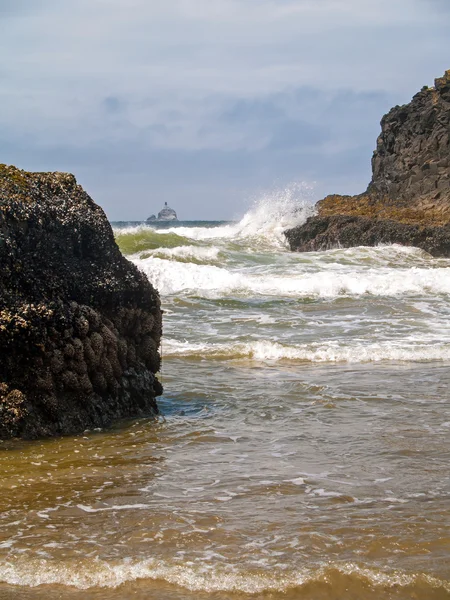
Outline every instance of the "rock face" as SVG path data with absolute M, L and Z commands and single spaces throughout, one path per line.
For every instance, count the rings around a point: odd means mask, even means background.
M 156 396 L 163 391 L 155 375 L 161 365 L 158 350 L 161 333 L 161 314 L 159 296 L 143 274 L 122 256 L 114 240 L 113 233 L 104 213 L 80 187 L 72 175 L 61 173 L 29 173 L 0 164 L 0 438 L 19 437 L 31 438 L 72 433 L 110 424 L 112 419 L 157 414 Z
M 311 218 L 303 225 L 287 231 L 286 236 L 293 250 L 321 250 L 337 246 L 374 245 L 381 243 L 398 243 L 417 246 L 437 256 L 450 256 L 450 70 L 443 77 L 436 79 L 434 88 L 423 88 L 408 105 L 394 107 L 381 121 L 381 131 L 372 160 L 372 180 L 365 193 L 358 196 L 328 196 L 317 204 L 317 216 Z

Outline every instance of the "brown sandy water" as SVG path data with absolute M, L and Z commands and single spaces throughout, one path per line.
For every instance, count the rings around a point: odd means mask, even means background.
M 0 504 L 0 577 L 14 586 L 0 585 L 0 598 L 245 598 L 249 594 L 274 598 L 450 598 L 450 487 L 448 482 L 450 413 L 440 394 L 448 381 L 448 366 L 432 365 L 420 369 L 401 366 L 274 367 L 217 365 L 212 375 L 209 365 L 175 360 L 172 366 L 178 381 L 169 381 L 174 394 L 162 402 L 165 419 L 124 423 L 109 432 L 90 432 L 76 438 L 30 442 L 3 442 L 0 457 L 2 488 Z M 194 369 L 200 382 L 189 398 L 182 389 Z M 373 381 L 392 382 L 389 397 L 373 387 Z M 230 381 L 239 389 L 253 388 L 253 392 L 237 399 Z M 265 389 L 266 405 L 255 391 Z
M 240 600 L 252 598 L 325 600 L 450 599 L 450 404 L 448 398 L 450 354 L 449 309 L 450 261 L 435 261 L 417 251 L 392 248 L 337 251 L 305 256 L 291 256 L 266 235 L 264 239 L 215 231 L 213 240 L 198 228 L 177 234 L 164 233 L 164 246 L 158 247 L 154 231 L 145 249 L 145 231 L 139 233 L 140 250 L 150 254 L 132 258 L 158 281 L 166 311 L 162 377 L 165 388 L 160 419 L 118 423 L 113 429 L 54 440 L 0 443 L 0 599 L 161 599 Z

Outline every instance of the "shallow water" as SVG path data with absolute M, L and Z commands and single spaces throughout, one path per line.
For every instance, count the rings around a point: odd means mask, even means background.
M 190 223 L 164 229 L 121 225 L 116 229 L 118 244 L 160 289 L 165 312 L 162 379 L 165 389 L 159 419 L 119 423 L 110 431 L 86 432 L 81 436 L 35 442 L 3 442 L 0 446 L 1 494 L 0 499 L 0 599 L 113 599 L 118 598 L 209 599 L 439 599 L 450 598 L 450 411 L 448 397 L 450 350 L 449 318 L 450 261 L 433 259 L 419 250 L 395 247 L 351 249 L 298 255 L 287 252 L 281 230 L 302 216 L 288 205 L 258 206 L 239 223 L 211 224 Z

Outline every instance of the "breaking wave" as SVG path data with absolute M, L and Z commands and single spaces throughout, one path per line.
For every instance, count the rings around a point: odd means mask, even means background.
M 292 184 L 282 190 L 268 194 L 257 200 L 239 222 L 219 224 L 215 226 L 206 226 L 201 222 L 189 224 L 181 222 L 172 226 L 160 228 L 144 224 L 114 228 L 116 239 L 122 251 L 126 254 L 131 254 L 151 248 L 164 247 L 173 247 L 177 245 L 183 245 L 189 242 L 210 243 L 214 241 L 220 245 L 232 242 L 239 245 L 252 246 L 256 249 L 284 249 L 288 246 L 283 232 L 290 227 L 303 223 L 314 211 L 313 204 L 309 198 L 310 190 L 305 184 Z
M 170 230 L 192 239 L 205 241 L 210 240 L 218 240 L 253 241 L 258 247 L 258 242 L 265 243 L 267 247 L 280 248 L 286 248 L 284 232 L 288 228 L 301 224 L 314 213 L 314 206 L 308 197 L 310 189 L 304 184 L 293 184 L 281 190 L 268 194 L 257 200 L 238 223 L 212 228 L 183 228 Z
M 406 573 L 398 571 L 385 572 L 374 569 L 361 567 L 352 563 L 330 565 L 314 568 L 305 568 L 295 572 L 247 573 L 236 572 L 231 565 L 227 570 L 215 567 L 212 571 L 206 567 L 199 568 L 177 565 L 169 565 L 157 559 L 134 560 L 111 563 L 98 559 L 89 562 L 81 560 L 73 563 L 63 562 L 53 562 L 45 559 L 27 560 L 19 560 L 0 564 L 0 581 L 13 585 L 33 587 L 46 584 L 58 584 L 85 590 L 95 587 L 116 588 L 126 583 L 141 579 L 160 580 L 176 585 L 190 591 L 203 592 L 242 592 L 251 595 L 274 592 L 284 593 L 307 585 L 322 584 L 332 587 L 337 584 L 344 582 L 349 586 L 369 586 L 380 589 L 399 588 L 418 588 L 423 592 L 434 590 L 450 591 L 450 582 L 421 573 Z
M 413 361 L 450 361 L 450 344 L 424 344 L 389 341 L 365 344 L 348 343 L 344 345 L 335 341 L 331 341 L 293 346 L 265 340 L 247 342 L 225 343 L 192 343 L 166 339 L 163 344 L 164 356 L 169 357 L 181 357 L 193 359 L 207 358 L 211 360 L 233 360 L 245 359 L 259 362 L 282 361 L 317 362 L 317 363 L 334 362 L 358 363 L 388 361 L 408 362 Z
M 211 263 L 219 261 L 220 255 L 220 249 L 213 247 L 201 247 L 189 245 L 187 246 L 179 246 L 172 248 L 158 248 L 144 253 L 140 257 L 141 260 L 145 256 L 155 258 L 160 258 L 180 262 L 190 262 L 198 264 L 207 263 Z
M 357 296 L 369 294 L 375 296 L 387 296 L 434 294 L 450 294 L 450 268 L 441 268 L 429 269 L 414 267 L 408 269 L 384 268 L 362 270 L 347 268 L 319 270 L 312 272 L 299 271 L 294 265 L 290 271 L 279 274 L 280 271 L 250 272 L 233 271 L 224 267 L 191 263 L 183 263 L 151 257 L 146 258 L 132 257 L 133 262 L 144 272 L 162 295 L 176 294 L 185 292 L 208 297 L 219 297 L 223 295 L 244 295 L 336 298 L 344 296 Z M 210 256 L 218 256 L 213 252 Z

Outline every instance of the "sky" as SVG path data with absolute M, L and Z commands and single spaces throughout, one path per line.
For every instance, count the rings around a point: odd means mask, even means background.
M 450 66 L 450 0 L 0 0 L 0 161 L 28 170 L 71 172 L 112 220 L 141 220 L 159 211 L 165 201 L 176 210 L 180 219 L 237 219 L 261 196 L 296 184 L 315 200 L 329 193 L 358 193 L 364 191 L 371 177 L 370 161 L 380 129 L 380 118 L 394 105 L 407 103 L 423 85 L 429 85 Z

